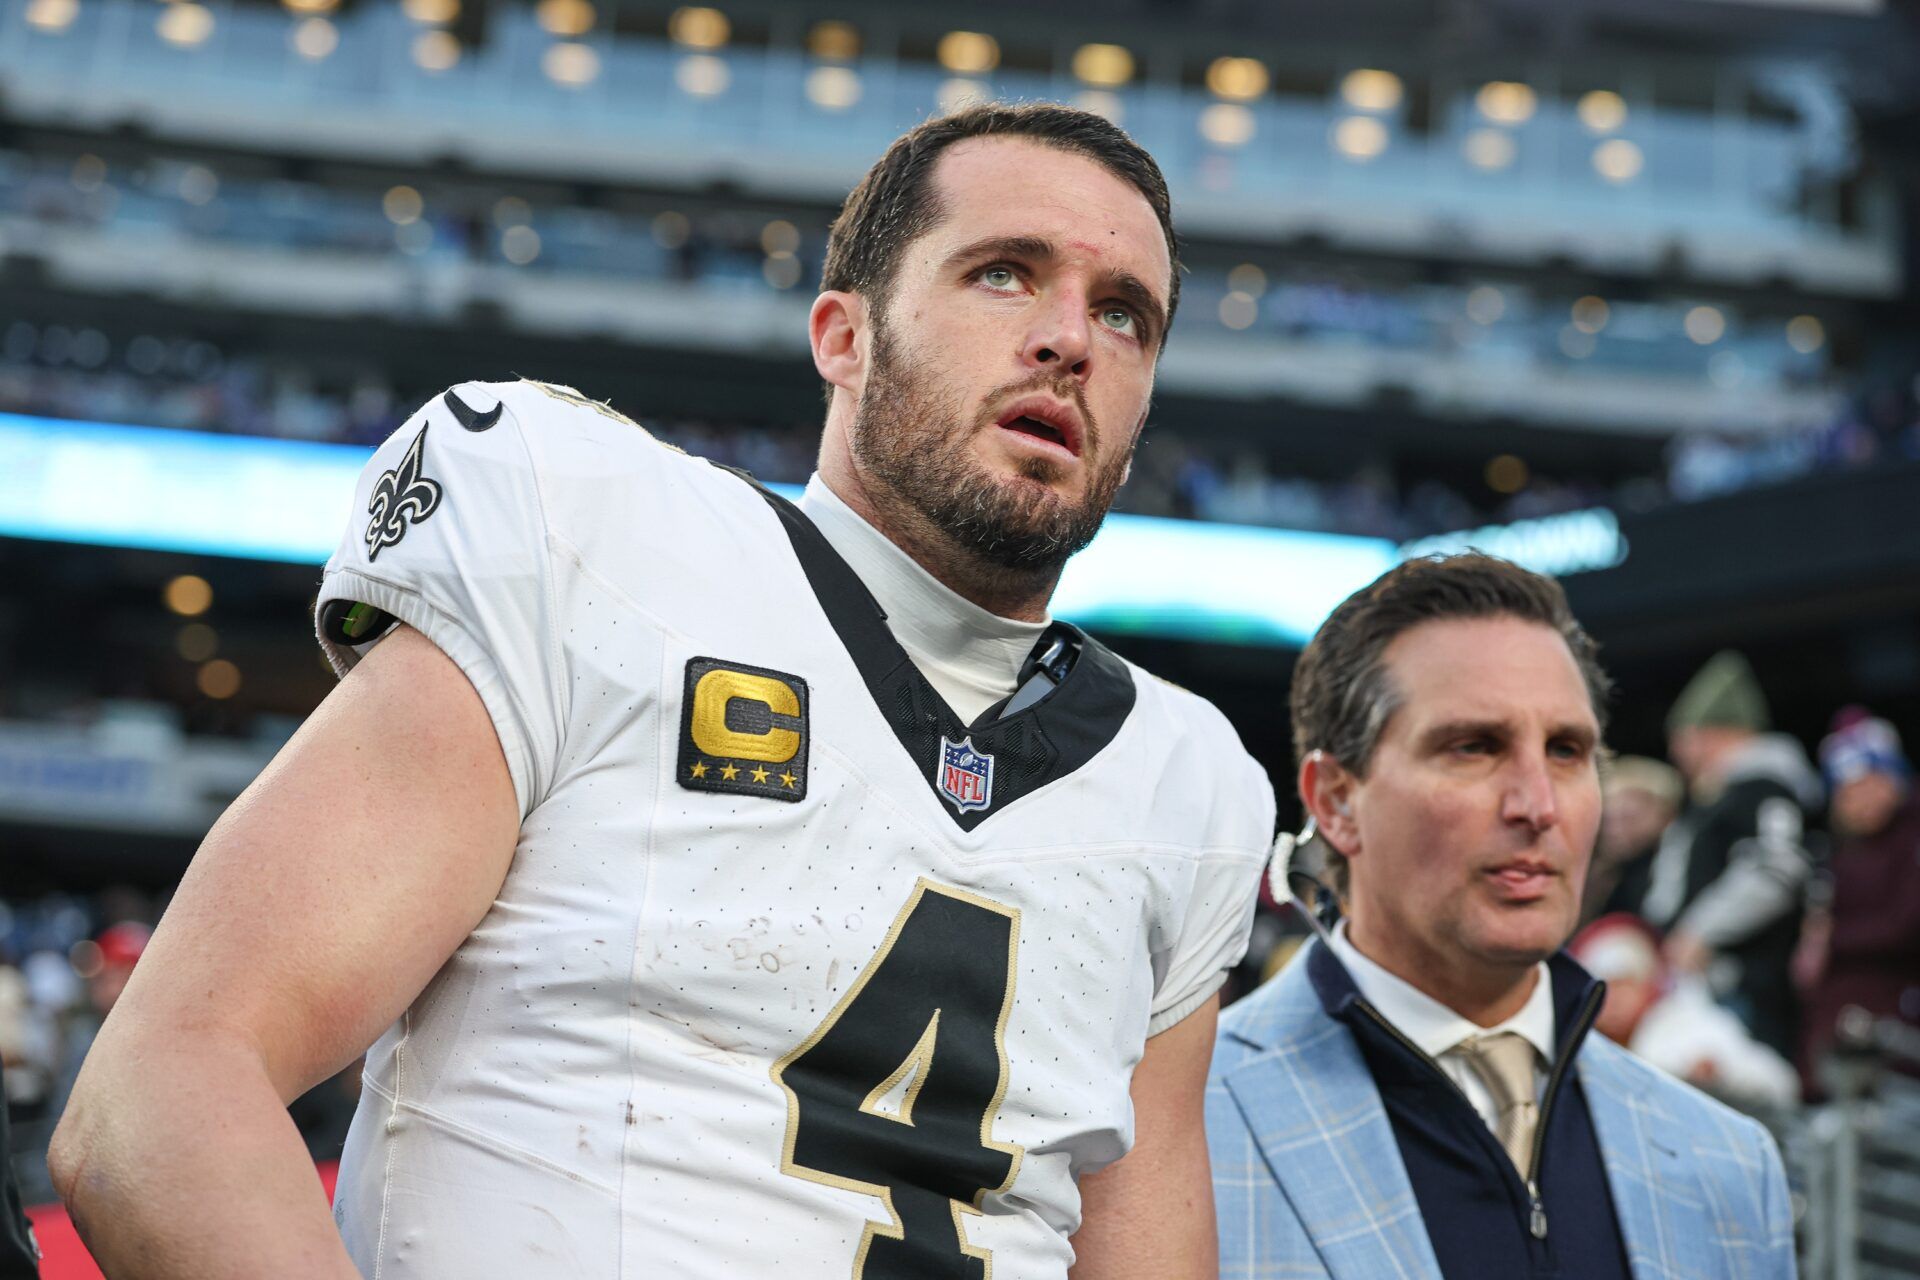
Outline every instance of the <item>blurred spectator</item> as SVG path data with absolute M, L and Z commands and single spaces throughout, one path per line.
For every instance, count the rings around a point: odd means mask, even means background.
M 60 1079 L 53 1112 L 57 1115 L 63 1108 L 85 1057 L 108 1013 L 121 995 L 150 938 L 152 929 L 142 923 L 123 920 L 105 929 L 92 941 L 76 945 L 73 965 L 87 982 L 88 1004 L 69 1021 L 66 1033 Z
M 22 1198 L 12 1172 L 10 1132 L 6 1106 L 0 1106 L 0 1280 L 37 1280 L 39 1251 L 24 1211 Z M 0 1097 L 5 1093 L 5 1070 L 0 1066 Z
M 1679 972 L 1705 975 L 1716 996 L 1743 1019 L 1755 1037 L 1786 1058 L 1796 1050 L 1797 1002 L 1788 971 L 1798 938 L 1811 863 L 1805 844 L 1806 815 L 1820 804 L 1820 782 L 1798 741 L 1770 732 L 1767 703 L 1748 662 L 1735 651 L 1716 654 L 1685 688 L 1668 716 L 1669 752 L 1689 785 L 1689 803 L 1664 836 L 1651 867 L 1651 883 L 1640 912 L 1649 923 L 1666 932 L 1665 957 Z
M 1830 822 L 1833 832 L 1830 906 L 1810 923 L 1810 986 L 1803 1070 L 1811 1081 L 1844 1009 L 1858 1007 L 1877 1017 L 1896 1018 L 1920 1029 L 1920 800 L 1912 785 L 1912 771 L 1894 726 L 1856 707 L 1837 715 L 1833 732 L 1820 744 L 1820 760 L 1831 794 Z
M 1755 1040 L 1738 1018 L 1717 1003 L 1699 975 L 1675 972 L 1664 960 L 1656 935 L 1637 917 L 1621 913 L 1603 916 L 1586 926 L 1569 945 L 1569 951 L 1591 975 L 1607 983 L 1607 996 L 1595 1028 L 1649 1063 L 1748 1112 L 1793 1105 L 1800 1095 L 1796 1072 L 1784 1057 Z
M 1665 830 L 1679 812 L 1685 788 L 1678 771 L 1660 761 L 1638 756 L 1620 756 L 1609 764 L 1602 779 L 1603 811 L 1597 842 L 1582 900 L 1583 918 L 1589 920 L 1612 913 L 1638 911 L 1651 884 L 1652 857 Z

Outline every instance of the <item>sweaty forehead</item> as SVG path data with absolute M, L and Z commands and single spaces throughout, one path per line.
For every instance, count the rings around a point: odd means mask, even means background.
M 1091 157 L 1025 138 L 986 137 L 966 139 L 948 148 L 938 160 L 933 179 L 940 198 L 941 219 L 922 241 L 936 258 L 942 248 L 989 238 L 1032 236 L 1051 240 L 1063 252 L 1104 269 L 1131 272 L 1150 284 L 1165 303 L 1172 264 L 1158 219 L 1142 191 Z

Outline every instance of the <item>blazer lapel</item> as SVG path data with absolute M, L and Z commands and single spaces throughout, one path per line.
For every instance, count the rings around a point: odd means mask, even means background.
M 1682 1264 L 1697 1252 L 1696 1232 L 1684 1229 L 1675 1209 L 1702 1207 L 1695 1181 L 1688 1175 L 1680 1146 L 1684 1127 L 1660 1103 L 1656 1093 L 1638 1088 L 1631 1072 L 1623 1069 L 1623 1052 L 1596 1036 L 1579 1052 L 1579 1072 L 1635 1280 L 1659 1280 L 1698 1273 Z
M 1303 954 L 1278 977 L 1269 1016 L 1240 1030 L 1242 1036 L 1268 1050 L 1225 1074 L 1224 1083 L 1244 1116 L 1281 1190 L 1334 1280 L 1442 1280 L 1386 1111 L 1350 1032 L 1324 1012 L 1308 978 Z

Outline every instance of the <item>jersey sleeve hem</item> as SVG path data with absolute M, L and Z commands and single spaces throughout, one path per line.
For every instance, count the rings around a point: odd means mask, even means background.
M 531 755 L 515 729 L 506 686 L 485 648 L 454 618 L 417 593 L 351 569 L 340 569 L 329 575 L 321 593 L 321 601 L 340 598 L 377 607 L 422 633 L 453 660 L 479 695 L 487 711 L 506 760 L 522 819 L 530 812 L 533 783 Z M 343 677 L 363 654 L 357 649 L 337 644 L 322 633 L 318 640 L 335 670 Z
M 1223 987 L 1229 975 L 1229 969 L 1222 968 L 1203 980 L 1184 997 L 1175 1003 L 1151 1014 L 1147 1028 L 1147 1039 L 1156 1036 L 1180 1023 L 1209 999 Z

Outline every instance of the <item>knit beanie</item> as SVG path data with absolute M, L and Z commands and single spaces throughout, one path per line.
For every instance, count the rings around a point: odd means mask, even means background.
M 1829 786 L 1834 789 L 1874 772 L 1882 772 L 1903 780 L 1911 775 L 1911 767 L 1904 755 L 1898 731 L 1886 720 L 1871 716 L 1864 708 L 1848 707 L 1835 716 L 1834 731 L 1820 743 L 1819 760 Z
M 1770 718 L 1764 694 L 1748 661 L 1736 650 L 1723 650 L 1712 657 L 1691 680 L 1677 699 L 1667 718 L 1668 732 L 1688 727 L 1726 727 L 1762 731 L 1770 728 Z

